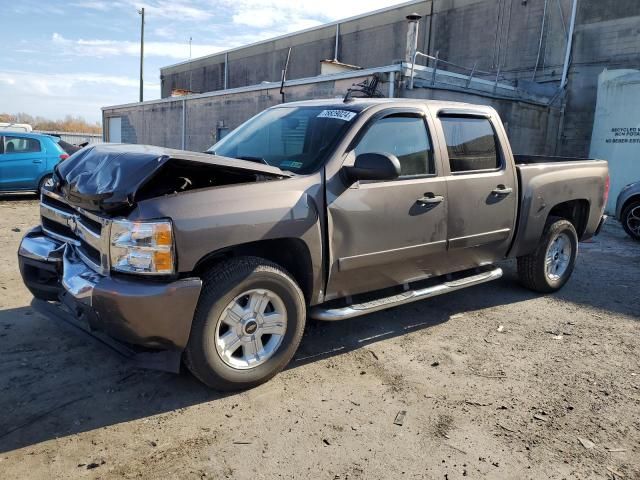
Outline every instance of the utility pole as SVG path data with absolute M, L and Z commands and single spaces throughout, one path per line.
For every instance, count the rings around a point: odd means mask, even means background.
M 144 29 L 145 21 L 144 19 L 145 15 L 145 11 L 144 7 L 137 11 L 141 16 L 141 29 L 140 52 L 140 56 L 139 91 L 139 101 L 143 103 L 143 71 L 144 49 Z
M 190 75 L 189 84 L 189 92 L 191 95 L 192 91 L 192 74 L 193 72 L 191 68 L 189 74 Z M 189 59 L 193 58 L 192 57 L 192 38 L 190 35 L 189 42 Z

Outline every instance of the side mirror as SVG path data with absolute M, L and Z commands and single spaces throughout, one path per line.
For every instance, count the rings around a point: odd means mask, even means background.
M 385 153 L 365 153 L 357 156 L 353 166 L 345 167 L 347 174 L 352 181 L 363 180 L 391 180 L 399 177 L 401 170 L 400 163 L 397 157 L 391 154 Z

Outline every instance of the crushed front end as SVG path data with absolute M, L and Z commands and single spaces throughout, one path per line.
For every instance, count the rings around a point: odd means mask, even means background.
M 81 150 L 56 166 L 52 187 L 43 190 L 40 203 L 41 225 L 28 232 L 22 240 L 18 254 L 21 273 L 25 284 L 38 300 L 58 303 L 75 320 L 82 322 L 90 330 L 127 345 L 180 353 L 186 346 L 202 285 L 201 279 L 178 269 L 178 252 L 172 218 L 139 218 L 138 203 L 178 196 L 190 190 L 279 179 L 290 176 L 278 168 L 246 161 L 143 145 L 101 144 Z
M 119 272 L 114 269 L 114 231 L 123 220 L 95 213 L 70 205 L 59 192 L 44 190 L 40 202 L 41 225 L 28 232 L 21 242 L 18 253 L 20 269 L 25 284 L 37 299 L 58 302 L 75 320 L 83 323 L 90 331 L 99 332 L 127 345 L 181 353 L 186 345 L 202 284 L 200 278 L 180 278 L 174 275 L 137 275 L 133 273 Z M 146 261 L 137 254 L 137 262 Z

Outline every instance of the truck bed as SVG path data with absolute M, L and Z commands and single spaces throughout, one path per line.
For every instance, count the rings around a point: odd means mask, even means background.
M 564 204 L 569 208 L 580 208 L 585 213 L 581 223 L 576 229 L 580 240 L 588 239 L 595 233 L 604 210 L 605 193 L 608 175 L 607 162 L 603 160 L 542 156 L 519 155 L 514 156 L 519 187 L 519 204 L 516 234 L 508 257 L 515 257 L 531 253 L 536 247 L 548 217 L 554 208 Z
M 525 165 L 545 163 L 555 163 L 572 162 L 591 161 L 596 159 L 574 157 L 556 156 L 532 155 L 525 155 L 519 154 L 514 156 L 514 161 L 516 165 Z

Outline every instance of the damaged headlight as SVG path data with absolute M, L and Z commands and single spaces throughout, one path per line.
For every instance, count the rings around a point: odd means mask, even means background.
M 110 254 L 112 270 L 131 273 L 150 274 L 172 274 L 175 270 L 174 266 L 175 262 L 172 223 L 166 219 L 161 221 L 145 222 L 113 221 L 111 228 Z

